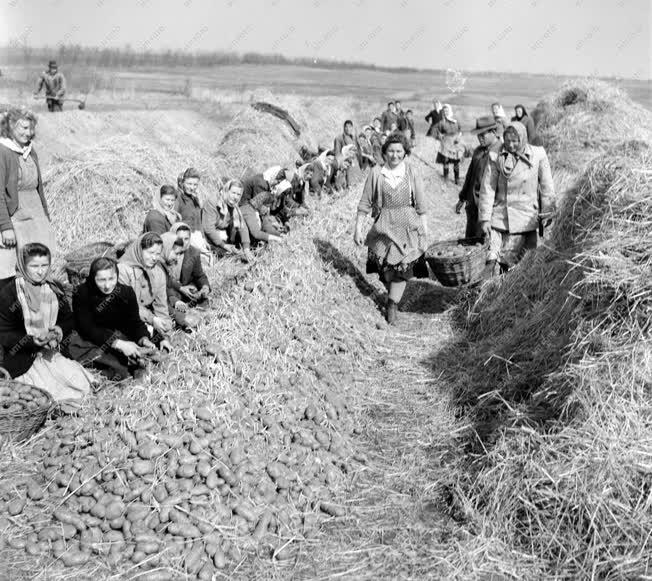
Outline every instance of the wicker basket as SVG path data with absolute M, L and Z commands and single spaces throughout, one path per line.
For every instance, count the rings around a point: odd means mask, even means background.
M 484 269 L 488 247 L 480 238 L 467 238 L 438 242 L 431 245 L 426 252 L 426 259 L 435 277 L 442 285 L 452 287 L 472 284 L 480 280 Z M 463 255 L 454 255 L 453 250 L 460 246 L 468 249 Z
M 26 403 L 19 399 L 5 396 L 0 398 L 0 446 L 10 441 L 19 442 L 27 439 L 39 430 L 45 421 L 48 413 L 54 402 L 50 394 L 43 389 L 13 380 L 7 371 L 0 367 L 0 387 L 13 389 L 23 386 L 41 392 L 45 397 L 48 403 L 34 408 L 29 408 Z M 4 408 L 11 404 L 16 405 L 22 408 L 9 411 Z
M 109 242 L 95 242 L 87 245 L 69 253 L 65 257 L 66 263 L 65 267 L 68 278 L 71 285 L 76 286 L 84 282 L 88 275 L 91 264 L 95 258 L 107 256 L 116 259 L 116 251 L 114 245 Z

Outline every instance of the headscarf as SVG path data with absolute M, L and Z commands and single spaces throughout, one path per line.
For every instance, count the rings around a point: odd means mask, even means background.
M 215 196 L 215 204 L 224 224 L 223 228 L 227 227 L 229 222 L 228 217 L 232 217 L 233 226 L 237 231 L 242 227 L 243 219 L 238 203 L 232 207 L 227 204 L 226 199 L 226 194 L 235 180 L 229 180 Z
M 528 116 L 527 111 L 523 105 L 519 104 L 517 104 L 514 108 L 515 113 L 514 117 L 516 121 L 520 121 L 523 117 Z M 518 108 L 521 108 L 523 112 L 523 116 L 519 117 L 517 111 Z
M 445 119 L 450 122 L 453 122 L 457 123 L 457 121 L 453 116 L 453 110 L 450 104 L 446 103 L 442 106 L 442 112 Z M 448 114 L 447 116 L 447 112 L 448 110 Z
M 176 231 L 171 231 L 160 235 L 163 242 L 162 263 L 168 273 L 174 281 L 179 282 L 183 260 L 183 255 L 173 254 L 175 243 L 178 240 Z
M 499 169 L 504 177 L 509 178 L 513 172 L 518 162 L 522 161 L 531 167 L 532 163 L 525 154 L 526 147 L 528 143 L 527 138 L 527 131 L 524 125 L 516 120 L 508 124 L 505 129 L 505 134 L 511 129 L 516 131 L 520 139 L 518 151 L 514 153 L 508 152 L 504 143 L 498 161 Z
M 189 231 L 190 234 L 192 232 L 188 224 L 184 222 L 180 221 L 173 224 L 172 225 L 169 231 L 177 236 L 178 236 L 178 230 L 183 227 Z M 190 246 L 190 242 L 188 242 L 187 246 L 183 247 L 185 251 Z
M 171 225 L 182 220 L 181 214 L 174 209 L 170 210 L 165 209 L 161 202 L 161 197 L 160 192 L 155 192 L 153 196 L 152 204 L 154 209 L 166 216 Z
M 59 308 L 59 304 L 54 281 L 50 280 L 51 264 L 43 281 L 37 281 L 31 277 L 27 269 L 27 262 L 23 248 L 17 252 L 17 275 L 15 281 L 17 292 L 17 297 L 22 310 L 26 333 L 32 336 L 40 335 L 44 331 L 48 331 L 56 325 Z
M 141 244 L 143 237 L 147 234 L 141 234 L 137 239 L 128 246 L 123 255 L 119 260 L 119 262 L 135 269 L 139 269 L 143 274 L 148 284 L 150 293 L 152 292 L 152 288 L 150 274 L 153 269 L 148 268 L 144 263 L 143 252 Z
M 16 142 L 12 139 L 5 137 L 0 137 L 0 143 L 9 149 L 21 155 L 25 161 L 27 160 L 31 152 L 32 148 L 32 140 L 25 146 L 21 146 Z
M 353 159 L 355 156 L 356 152 L 356 148 L 355 144 L 349 144 L 342 147 L 342 156 L 344 160 Z
M 325 149 L 318 157 L 318 159 L 320 163 L 325 171 L 328 171 L 329 167 L 329 165 L 331 165 L 326 162 L 326 157 L 330 155 L 333 155 L 333 151 L 329 149 Z
M 278 165 L 272 166 L 268 168 L 262 173 L 263 177 L 267 183 L 271 183 L 272 180 L 277 180 L 278 178 L 284 176 L 279 176 L 282 171 L 282 167 Z
M 503 108 L 502 105 L 498 105 L 497 107 L 498 111 L 495 115 L 494 113 L 494 118 L 505 118 L 507 117 Z

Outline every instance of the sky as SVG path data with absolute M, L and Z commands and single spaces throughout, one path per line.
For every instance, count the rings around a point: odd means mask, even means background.
M 651 38 L 652 0 L 348 0 L 101 0 L 0 0 L 0 44 L 51 46 L 66 44 L 118 47 L 128 44 L 137 49 L 161 50 L 170 49 L 278 53 L 291 57 L 363 61 L 385 66 L 409 66 L 421 68 L 623 77 L 643 80 L 651 78 L 652 42 Z

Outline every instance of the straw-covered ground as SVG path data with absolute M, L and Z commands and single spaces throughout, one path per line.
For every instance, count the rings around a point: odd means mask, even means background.
M 77 417 L 51 420 L 33 441 L 0 451 L 0 554 L 9 578 L 68 579 L 362 579 L 643 578 L 650 575 L 650 266 L 649 149 L 640 143 L 617 143 L 650 125 L 650 114 L 601 84 L 577 84 L 545 100 L 536 110 L 554 166 L 561 207 L 551 237 L 514 272 L 471 293 L 461 293 L 426 280 L 409 284 L 398 328 L 386 327 L 379 308 L 385 300 L 381 285 L 363 274 L 365 252 L 352 245 L 352 222 L 361 184 L 344 197 L 313 203 L 313 215 L 295 223 L 285 240 L 248 267 L 223 259 L 209 273 L 216 295 L 196 334 L 175 337 L 176 352 L 139 384 L 104 387 Z M 195 111 L 67 112 L 42 121 L 39 149 L 53 149 L 46 186 L 62 251 L 92 240 L 131 238 L 137 233 L 152 193 L 189 164 L 206 174 L 203 195 L 208 195 L 217 178 L 292 160 L 299 145 L 328 144 L 346 117 L 365 123 L 374 112 L 353 99 L 278 97 L 260 91 L 246 100 L 270 100 L 288 109 L 303 128 L 298 139 L 278 120 L 256 112 L 237 99 L 201 104 Z M 432 239 L 446 239 L 463 232 L 463 219 L 452 214 L 457 192 L 433 171 L 433 142 L 420 137 L 414 163 L 427 182 Z M 622 115 L 612 139 L 577 146 L 589 112 L 605 124 Z M 459 110 L 465 126 L 479 111 Z M 209 357 L 205 347 L 213 342 L 221 347 Z

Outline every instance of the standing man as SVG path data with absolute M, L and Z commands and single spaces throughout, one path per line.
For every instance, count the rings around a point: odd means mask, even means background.
M 64 75 L 58 71 L 58 67 L 56 61 L 50 60 L 48 64 L 48 70 L 41 73 L 34 95 L 37 96 L 44 87 L 48 110 L 51 112 L 58 112 L 62 111 L 63 100 L 65 96 L 66 88 L 66 83 Z
M 468 168 L 463 186 L 459 194 L 459 199 L 455 207 L 455 211 L 458 215 L 464 205 L 467 217 L 465 237 L 470 238 L 482 237 L 483 233 L 478 220 L 478 205 L 480 189 L 482 184 L 482 178 L 488 162 L 490 151 L 497 155 L 503 143 L 497 133 L 498 126 L 493 117 L 485 116 L 476 119 L 476 127 L 470 132 L 476 135 L 480 145 L 474 150 L 470 164 Z
M 396 107 L 393 101 L 388 102 L 387 110 L 384 111 L 381 117 L 381 129 L 383 133 L 391 132 L 392 124 L 397 124 L 398 116 L 397 117 Z
M 403 132 L 404 134 L 411 144 L 412 147 L 414 148 L 416 141 L 416 135 L 413 116 L 413 111 L 410 109 L 408 109 L 405 114 L 404 121 L 404 125 Z
M 352 179 L 352 159 L 347 159 L 347 163 L 342 163 L 343 148 L 350 145 L 357 149 L 357 145 L 353 123 L 351 120 L 346 120 L 343 127 L 343 133 L 335 138 L 333 150 L 334 150 L 335 156 L 339 163 L 340 168 L 344 173 L 345 189 L 350 186 Z

